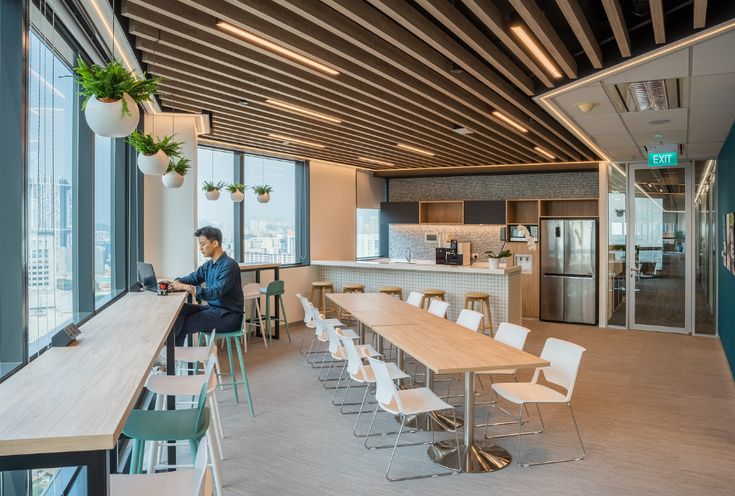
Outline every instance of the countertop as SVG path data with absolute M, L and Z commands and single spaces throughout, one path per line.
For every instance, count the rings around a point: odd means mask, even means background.
M 434 272 L 465 273 L 473 273 L 499 275 L 521 274 L 521 266 L 516 266 L 503 269 L 490 269 L 486 260 L 482 262 L 477 262 L 470 266 L 440 265 L 430 262 L 432 261 L 419 260 L 410 263 L 404 262 L 389 261 L 388 259 L 374 259 L 376 260 L 358 261 L 336 261 L 312 260 L 310 265 L 319 266 L 344 267 L 355 268 L 385 270 L 429 271 Z

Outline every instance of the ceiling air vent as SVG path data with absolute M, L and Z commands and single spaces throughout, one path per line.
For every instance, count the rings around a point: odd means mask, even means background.
M 654 111 L 680 108 L 682 102 L 689 101 L 685 94 L 688 90 L 688 79 L 671 78 L 645 81 L 621 83 L 603 86 L 616 110 L 620 113 Z

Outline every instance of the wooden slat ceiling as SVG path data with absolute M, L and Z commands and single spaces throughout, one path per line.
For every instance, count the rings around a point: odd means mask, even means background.
M 207 139 L 283 154 L 327 160 L 377 170 L 484 167 L 505 164 L 566 163 L 596 160 L 596 156 L 531 100 L 537 94 L 604 66 L 607 51 L 600 46 L 616 47 L 614 60 L 632 55 L 625 12 L 619 0 L 209 0 L 126 0 L 121 9 L 147 72 L 162 77 L 159 98 L 163 106 L 186 112 L 211 112 L 213 129 Z M 651 1 L 651 42 L 662 43 L 666 18 L 661 2 Z M 510 27 L 520 25 L 543 50 L 553 69 L 539 60 Z M 689 23 L 705 25 L 706 2 L 697 1 Z M 279 101 L 333 118 L 331 122 L 282 108 Z M 223 22 L 272 43 L 270 47 L 217 25 Z M 326 66 L 333 73 L 282 53 L 283 48 Z M 398 143 L 430 152 L 432 157 L 400 147 Z M 468 128 L 472 134 L 458 134 L 457 128 Z

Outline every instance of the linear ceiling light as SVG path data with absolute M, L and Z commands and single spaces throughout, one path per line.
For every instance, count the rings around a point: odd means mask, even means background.
M 375 159 L 370 158 L 366 157 L 358 157 L 358 160 L 362 161 L 379 165 L 387 166 L 391 166 L 395 165 L 393 163 Z
M 266 99 L 265 102 L 268 105 L 296 113 L 331 123 L 338 124 L 342 122 L 340 119 L 314 111 L 275 99 Z
M 525 133 L 529 131 L 528 130 L 504 114 L 498 111 L 492 111 L 492 115 L 513 127 L 521 132 Z
M 550 159 L 557 159 L 554 155 L 542 148 L 537 146 L 534 146 L 534 150 L 541 155 L 546 157 Z
M 552 77 L 561 79 L 562 75 L 556 66 L 541 48 L 527 32 L 523 25 L 515 25 L 510 27 L 511 30 L 515 35 L 527 48 L 531 53 L 546 69 Z
M 402 144 L 400 143 L 396 145 L 396 146 L 401 149 L 428 156 L 433 156 L 436 154 L 435 153 L 425 150 L 408 145 Z
M 694 202 L 696 204 L 705 187 L 708 182 L 709 176 L 713 166 L 715 162 L 714 160 L 709 160 L 707 168 L 705 172 L 701 178 L 701 182 L 697 191 Z
M 316 143 L 282 135 L 278 134 L 269 133 L 267 137 L 281 141 L 286 141 L 290 143 L 293 143 L 302 145 L 321 149 L 326 147 L 323 145 Z
M 338 76 L 339 72 L 325 65 L 310 59 L 249 32 L 243 29 L 223 21 L 217 21 L 216 26 L 224 31 L 229 32 L 269 50 L 290 58 L 298 62 L 318 70 L 332 76 Z

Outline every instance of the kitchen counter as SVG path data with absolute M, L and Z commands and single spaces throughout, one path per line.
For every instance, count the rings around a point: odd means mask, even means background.
M 335 286 L 335 292 L 341 292 L 342 285 L 353 283 L 364 284 L 366 292 L 378 292 L 381 286 L 397 286 L 402 288 L 404 300 L 411 291 L 421 292 L 430 288 L 441 289 L 446 292 L 446 301 L 450 303 L 448 317 L 455 321 L 464 304 L 465 292 L 487 292 L 490 296 L 494 329 L 503 321 L 521 325 L 522 306 L 521 297 L 521 267 L 517 266 L 504 269 L 490 269 L 486 260 L 469 266 L 438 265 L 428 260 L 418 260 L 410 262 L 382 259 L 362 261 L 330 261 L 320 260 L 312 261 L 311 265 L 318 267 L 319 279 L 331 281 Z

